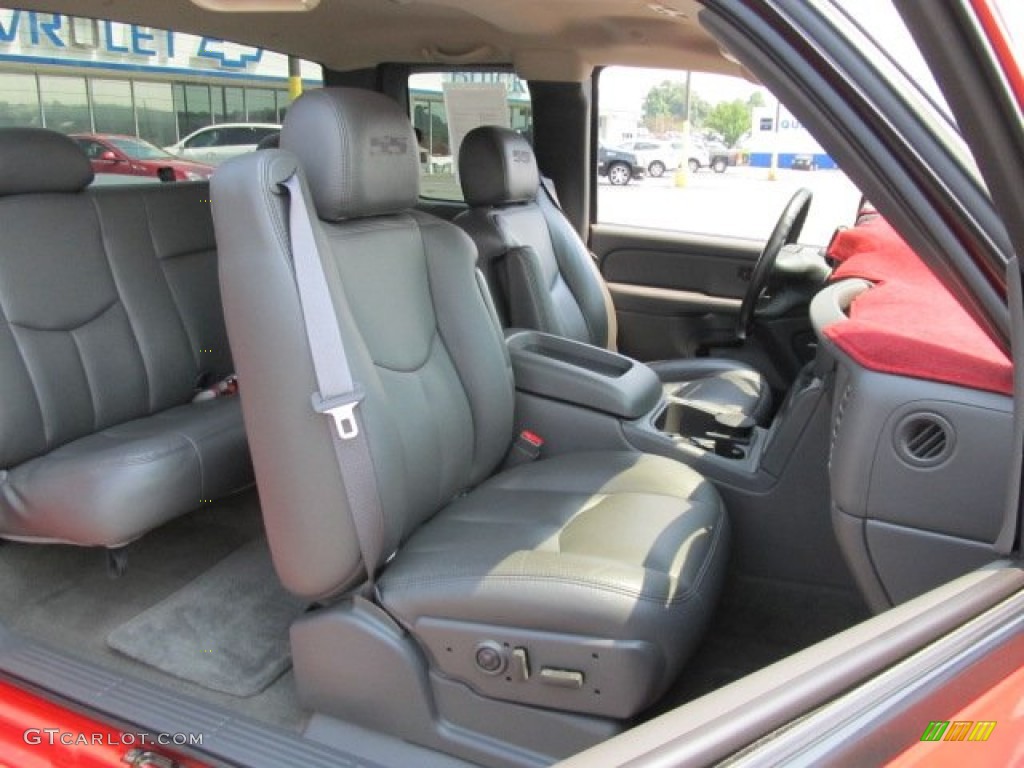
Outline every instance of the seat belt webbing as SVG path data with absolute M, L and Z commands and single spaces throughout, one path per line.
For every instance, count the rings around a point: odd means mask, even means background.
M 383 518 L 374 469 L 367 439 L 360 427 L 356 408 L 365 396 L 362 388 L 353 381 L 310 216 L 297 174 L 293 174 L 282 184 L 289 192 L 290 243 L 299 297 L 319 391 L 312 396 L 314 410 L 332 417 L 331 435 L 371 592 L 383 549 Z

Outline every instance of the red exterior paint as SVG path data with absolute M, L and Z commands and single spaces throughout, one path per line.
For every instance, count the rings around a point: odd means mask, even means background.
M 936 713 L 930 717 L 935 720 L 962 721 L 996 721 L 997 725 L 987 742 L 919 742 L 887 764 L 886 768 L 1005 768 L 1024 767 L 1024 668 L 1020 668 L 955 714 Z M 922 734 L 929 723 L 922 721 L 920 727 Z
M 992 47 L 1000 66 L 1003 71 L 1021 109 L 1024 109 L 1024 77 L 1011 40 L 997 12 L 993 7 L 990 0 L 971 0 L 971 5 L 982 28 Z
M 172 750 L 158 745 L 152 735 L 150 743 L 142 744 L 140 734 L 131 734 L 83 715 L 8 683 L 0 682 L 0 767 L 9 768 L 127 768 L 123 758 L 130 749 L 139 748 L 172 758 L 185 768 L 208 768 L 207 764 L 183 757 Z

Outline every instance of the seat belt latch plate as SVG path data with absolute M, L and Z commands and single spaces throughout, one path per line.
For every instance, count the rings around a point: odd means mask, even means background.
M 343 440 L 353 439 L 359 435 L 359 428 L 355 413 L 355 409 L 363 399 L 363 392 L 359 389 L 348 394 L 324 400 L 318 393 L 314 393 L 312 399 L 314 411 L 324 414 L 332 418 L 338 437 Z

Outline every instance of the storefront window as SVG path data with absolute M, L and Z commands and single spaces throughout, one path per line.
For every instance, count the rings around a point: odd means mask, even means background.
M 37 126 L 41 124 L 41 116 L 36 79 L 34 75 L 22 74 L 0 74 L 0 126 Z
M 85 77 L 39 76 L 39 82 L 45 127 L 65 133 L 90 132 L 92 127 L 89 110 L 89 105 Z
M 179 131 L 180 135 L 184 136 L 196 130 L 212 123 L 210 92 L 209 85 L 185 85 L 183 89 L 183 103 L 177 104 Z
M 136 131 L 132 100 L 131 85 L 129 81 L 103 80 L 91 80 L 93 112 L 95 132 L 135 135 Z
M 238 87 L 226 87 L 223 89 L 224 95 L 224 122 L 244 122 L 246 118 L 243 88 Z
M 279 124 L 290 105 L 288 56 L 233 43 L 212 45 L 208 39 L 186 33 L 143 28 L 137 37 L 132 26 L 57 14 L 48 15 L 46 31 L 34 12 L 0 9 L 0 126 L 40 126 L 67 133 L 98 132 L 139 136 L 161 147 L 169 147 L 201 128 L 215 124 L 257 122 Z M 318 87 L 322 78 L 318 65 L 301 60 L 300 70 L 305 88 Z
M 254 122 L 277 123 L 277 110 L 275 92 L 271 90 L 257 89 L 246 89 L 246 103 L 248 111 L 248 121 Z
M 284 119 L 291 101 L 288 91 L 276 91 L 277 111 L 277 119 L 273 122 L 281 123 Z
M 147 82 L 137 82 L 133 84 L 139 136 L 161 147 L 171 145 L 177 141 L 176 124 L 172 88 L 169 83 Z

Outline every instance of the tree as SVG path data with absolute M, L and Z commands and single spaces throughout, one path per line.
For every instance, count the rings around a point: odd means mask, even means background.
M 644 121 L 648 129 L 655 133 L 661 133 L 682 122 L 685 115 L 686 89 L 684 82 L 664 81 L 662 83 L 651 88 L 644 101 Z
M 695 131 L 701 130 L 706 124 L 707 116 L 711 110 L 711 104 L 697 93 L 692 91 L 690 106 L 690 120 L 691 128 Z
M 758 91 L 752 92 L 747 101 L 748 106 L 752 108 L 762 107 L 766 106 L 765 100 L 762 93 Z
M 728 102 L 723 102 L 715 105 L 710 111 L 704 123 L 705 127 L 718 133 L 727 147 L 733 148 L 745 134 L 749 132 L 751 125 L 751 106 L 739 99 Z
M 671 130 L 680 131 L 686 118 L 686 83 L 678 81 L 664 81 L 659 85 L 652 87 L 645 98 L 643 108 L 645 125 L 652 133 L 659 134 Z M 703 124 L 706 116 L 710 110 L 710 104 L 697 93 L 690 91 L 689 118 L 692 127 L 698 128 Z

